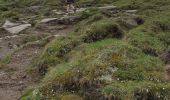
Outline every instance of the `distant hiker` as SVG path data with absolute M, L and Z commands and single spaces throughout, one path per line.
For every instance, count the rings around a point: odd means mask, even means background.
M 66 0 L 67 6 L 67 11 L 69 14 L 72 10 L 75 14 L 76 10 L 73 4 L 75 1 L 76 0 Z

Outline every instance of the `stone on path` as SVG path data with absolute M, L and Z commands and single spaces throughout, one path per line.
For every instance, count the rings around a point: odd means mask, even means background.
M 137 21 L 136 20 L 131 18 L 132 19 L 126 19 L 122 21 L 126 27 L 131 28 L 137 27 L 138 25 Z
M 2 26 L 5 30 L 12 34 L 17 34 L 21 32 L 30 27 L 31 27 L 31 24 L 25 24 L 17 23 L 13 23 L 7 20 L 6 20 L 5 24 Z
M 8 20 L 7 19 L 2 27 L 5 28 L 9 28 L 14 27 L 20 25 L 19 23 L 13 23 Z
M 79 16 L 63 16 L 65 17 L 61 17 L 58 22 L 60 24 L 70 24 L 75 23 L 80 20 L 81 17 Z
M 86 8 L 79 8 L 75 10 L 77 11 L 75 12 L 82 12 L 88 9 Z
M 104 10 L 112 10 L 116 8 L 116 6 L 104 6 L 102 7 L 98 7 L 99 9 Z
M 53 10 L 54 13 L 58 15 L 64 15 L 66 13 L 63 11 Z
M 40 23 L 41 24 L 45 24 L 43 23 L 48 24 L 71 24 L 76 22 L 79 21 L 80 17 L 81 16 L 63 16 L 65 17 L 57 18 L 46 18 L 41 20 Z
M 39 22 L 42 23 L 48 23 L 56 21 L 58 21 L 58 18 L 47 18 L 43 19 Z
M 97 7 L 98 9 L 103 10 L 112 10 L 116 8 L 116 6 L 103 6 L 101 7 Z M 77 7 L 76 12 L 82 12 L 88 9 L 89 8 L 78 8 Z
M 138 11 L 136 10 L 127 10 L 124 12 L 129 13 L 136 13 Z

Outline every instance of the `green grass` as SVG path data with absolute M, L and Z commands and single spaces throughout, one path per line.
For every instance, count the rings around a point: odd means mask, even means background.
M 71 49 L 75 47 L 75 46 L 79 44 L 79 40 L 74 39 L 70 37 L 61 37 L 57 39 L 48 44 L 41 56 L 37 59 L 39 59 L 39 61 L 35 62 L 34 66 L 35 66 L 37 67 L 32 69 L 36 69 L 39 74 L 43 75 L 49 70 L 47 69 L 56 65 L 66 61 L 67 59 L 64 58 L 67 53 L 70 52 Z
M 123 83 L 118 82 L 114 82 L 111 84 L 103 88 L 102 89 L 102 93 L 103 93 L 109 97 L 109 96 L 116 97 L 121 100 L 127 99 L 128 100 L 137 99 L 142 100 L 142 99 L 146 100 L 152 98 L 160 100 L 163 100 L 169 98 L 169 84 L 163 84 L 150 82 L 146 81 L 140 82 L 128 81 L 130 82 L 121 82 Z
M 119 12 L 119 17 L 110 16 L 111 13 L 106 11 L 100 11 L 95 8 L 90 8 L 83 12 L 75 15 L 80 15 L 82 19 L 76 26 L 75 32 L 71 33 L 66 37 L 59 37 L 47 44 L 44 51 L 35 61 L 32 66 L 32 74 L 38 73 L 36 74 L 41 77 L 37 86 L 26 92 L 22 99 L 25 100 L 33 99 L 38 100 L 44 99 L 51 100 L 72 100 L 70 99 L 98 100 L 100 96 L 104 99 L 113 98 L 120 100 L 141 100 L 156 99 L 161 100 L 170 99 L 170 86 L 165 77 L 165 72 L 164 68 L 165 64 L 159 57 L 162 53 L 167 52 L 170 44 L 170 26 L 169 9 L 170 1 L 166 0 L 162 1 L 158 0 L 78 0 L 76 4 L 82 7 L 91 6 L 93 7 L 105 4 L 109 4 L 118 6 L 118 9 L 138 9 L 137 16 L 128 16 Z M 1 15 L 0 19 L 4 20 L 4 18 L 14 18 L 18 16 L 23 16 L 18 9 L 27 7 L 33 5 L 43 5 L 43 7 L 37 15 L 41 18 L 43 16 L 51 16 L 50 10 L 60 8 L 56 5 L 64 4 L 61 2 L 52 0 L 40 2 L 39 0 L 31 1 L 22 0 L 18 5 L 17 2 L 4 2 L 14 8 L 19 12 L 15 13 L 9 10 L 9 6 L 0 6 Z M 125 18 L 130 18 L 140 17 L 145 22 L 137 27 L 126 29 L 118 22 Z M 33 41 L 38 38 L 27 37 L 26 41 Z
M 137 28 L 133 30 L 128 33 L 127 38 L 130 43 L 139 48 L 140 48 L 145 52 L 152 55 L 157 55 L 161 53 L 165 50 L 166 46 L 164 42 L 162 41 L 157 37 L 155 36 L 157 35 L 151 35 L 155 33 L 153 33 L 145 32 L 145 31 L 139 28 Z
M 68 55 L 69 56 L 68 63 L 64 63 L 60 64 L 55 67 L 51 68 L 52 69 L 48 72 L 46 74 L 42 81 L 43 86 L 39 88 L 40 94 L 41 92 L 43 96 L 48 98 L 58 96 L 62 92 L 66 91 L 71 93 L 73 91 L 77 92 L 82 91 L 87 88 L 90 88 L 99 84 L 101 85 L 100 88 L 102 88 L 102 84 L 106 83 L 109 84 L 113 82 L 106 79 L 102 79 L 101 81 L 101 77 L 107 75 L 111 75 L 112 80 L 118 80 L 119 83 L 124 82 L 135 81 L 139 82 L 146 81 L 150 81 L 159 83 L 161 82 L 165 83 L 165 79 L 163 78 L 164 72 L 163 68 L 164 64 L 163 63 L 159 58 L 146 55 L 139 49 L 127 44 L 127 43 L 123 42 L 120 40 L 107 39 L 102 41 L 89 44 L 83 44 L 77 47 L 71 51 Z M 115 72 L 110 71 L 115 69 L 114 68 L 118 68 L 116 72 Z M 74 88 L 69 85 L 70 84 L 75 87 Z M 55 87 L 60 87 L 60 89 L 58 88 L 52 88 Z M 50 92 L 50 91 L 54 91 L 55 92 Z M 51 95 L 56 94 L 55 96 Z

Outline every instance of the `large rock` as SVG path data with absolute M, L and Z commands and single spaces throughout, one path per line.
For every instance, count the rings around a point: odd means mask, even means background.
M 60 10 L 59 11 L 57 10 L 52 10 L 52 12 L 58 15 L 65 15 L 65 12 Z
M 81 17 L 79 16 L 63 16 L 65 17 L 57 18 L 46 18 L 41 20 L 40 23 L 41 24 L 48 24 L 52 25 L 59 24 L 70 24 L 75 23 L 80 20 Z
M 17 23 L 13 23 L 7 20 L 3 26 L 2 27 L 7 31 L 12 34 L 17 34 L 21 32 L 30 27 L 31 27 L 31 24 L 27 24 Z
M 46 18 L 44 19 L 43 19 L 39 22 L 42 23 L 49 23 L 58 22 L 58 18 Z
M 136 13 L 138 11 L 136 10 L 127 10 L 124 12 L 129 13 Z
M 82 12 L 88 9 L 86 8 L 79 8 L 75 10 L 77 11 L 75 12 Z
M 58 22 L 58 24 L 72 24 L 77 22 L 82 18 L 79 16 L 63 16 L 65 17 L 61 17 Z
M 122 22 L 127 28 L 133 28 L 138 26 L 138 23 L 135 19 L 131 18 L 129 19 L 123 19 Z

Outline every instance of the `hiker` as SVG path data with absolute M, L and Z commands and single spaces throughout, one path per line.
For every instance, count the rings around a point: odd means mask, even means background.
M 74 11 L 75 14 L 76 10 L 73 4 L 74 2 L 74 0 L 66 0 L 67 6 L 67 10 L 68 14 L 70 11 Z

